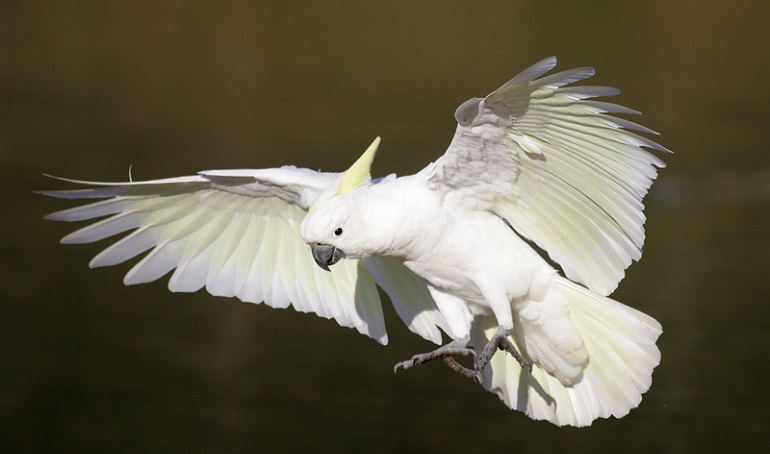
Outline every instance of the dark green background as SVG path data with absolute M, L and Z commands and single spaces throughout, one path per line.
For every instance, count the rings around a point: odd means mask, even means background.
M 738 452 L 767 445 L 770 372 L 770 291 L 770 132 L 770 5 L 763 2 L 533 2 L 409 1 L 374 2 L 116 1 L 5 1 L 0 8 L 0 310 L 0 443 L 3 452 L 198 452 L 301 451 L 644 452 Z M 135 180 L 182 175 L 205 169 L 296 165 L 333 171 L 345 169 L 377 134 L 384 139 L 373 173 L 413 173 L 440 155 L 454 133 L 454 108 L 470 96 L 483 96 L 535 61 L 556 54 L 562 69 L 592 64 L 599 72 L 593 83 L 621 87 L 620 103 L 643 111 L 642 123 L 661 132 L 660 142 L 675 151 L 648 200 L 648 237 L 642 262 L 631 267 L 614 297 L 656 317 L 665 327 L 659 343 L 664 358 L 640 407 L 621 420 L 600 420 L 587 429 L 558 428 L 509 410 L 495 398 L 439 364 L 393 375 L 392 364 L 430 346 L 403 328 L 388 306 L 390 343 L 387 348 L 323 318 L 198 294 L 170 294 L 163 282 L 126 288 L 120 282 L 128 267 L 89 270 L 86 263 L 102 246 L 59 246 L 56 241 L 74 226 L 42 221 L 43 214 L 72 205 L 32 194 L 33 190 L 63 187 L 40 176 L 45 172 L 82 179 L 125 180 L 130 166 Z

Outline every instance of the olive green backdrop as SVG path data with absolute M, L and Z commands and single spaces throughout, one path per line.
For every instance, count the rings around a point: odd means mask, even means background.
M 770 95 L 770 4 L 759 2 L 551 2 L 389 1 L 378 2 L 116 1 L 5 1 L 0 8 L 0 447 L 5 452 L 230 452 L 273 451 L 440 452 L 739 452 L 767 444 L 770 400 L 770 304 Z M 393 375 L 392 364 L 431 346 L 407 331 L 388 306 L 390 345 L 386 347 L 322 318 L 205 294 L 169 294 L 163 282 L 125 288 L 120 281 L 128 266 L 90 270 L 86 264 L 104 245 L 60 246 L 57 240 L 76 226 L 42 221 L 43 214 L 72 205 L 32 194 L 32 190 L 64 187 L 41 176 L 44 172 L 82 179 L 115 180 L 144 179 L 183 175 L 206 169 L 296 165 L 332 171 L 345 169 L 377 134 L 384 139 L 373 173 L 413 173 L 442 154 L 454 131 L 453 109 L 470 96 L 483 96 L 532 63 L 557 54 L 562 69 L 591 64 L 599 74 L 590 82 L 620 87 L 624 93 L 615 100 L 645 113 L 640 122 L 662 133 L 660 141 L 674 151 L 647 201 L 648 237 L 642 261 L 632 266 L 613 297 L 655 316 L 665 327 L 659 343 L 664 358 L 640 407 L 621 420 L 599 420 L 589 429 L 558 428 L 506 409 L 495 397 L 438 364 Z

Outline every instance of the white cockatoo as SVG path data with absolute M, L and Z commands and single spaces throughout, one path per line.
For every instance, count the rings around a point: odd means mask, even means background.
M 106 199 L 51 214 L 46 218 L 68 222 L 104 218 L 63 238 L 62 243 L 88 243 L 131 231 L 92 259 L 90 267 L 115 265 L 149 251 L 125 276 L 125 285 L 154 281 L 173 270 L 167 287 L 174 292 L 193 292 L 205 287 L 210 294 L 317 314 L 358 330 L 385 345 L 387 339 L 377 285 L 387 293 L 397 313 L 411 331 L 441 346 L 443 333 L 449 340 L 445 345 L 395 365 L 404 370 L 437 358 L 499 396 L 505 404 L 534 418 L 560 425 L 586 426 L 597 418 L 622 417 L 639 404 L 661 355 L 655 343 L 662 331 L 659 323 L 648 315 L 608 298 L 632 261 L 640 259 L 644 238 L 642 201 L 663 162 L 646 150 L 668 150 L 639 134 L 653 131 L 611 114 L 632 114 L 634 110 L 593 99 L 618 94 L 614 88 L 569 85 L 594 75 L 593 68 L 579 68 L 541 77 L 557 64 L 552 56 L 530 67 L 484 98 L 472 98 L 456 109 L 457 130 L 445 154 L 415 175 L 370 179 L 370 167 L 380 140 L 376 139 L 355 164 L 343 173 L 328 173 L 289 166 L 271 169 L 206 171 L 187 177 L 116 183 L 64 180 L 87 188 L 42 193 L 65 199 Z M 473 364 L 466 368 L 454 357 L 471 355 Z

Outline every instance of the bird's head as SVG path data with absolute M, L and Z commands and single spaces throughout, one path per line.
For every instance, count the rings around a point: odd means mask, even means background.
M 359 159 L 346 171 L 339 176 L 336 182 L 319 196 L 311 207 L 301 226 L 301 234 L 304 241 L 310 245 L 313 258 L 320 267 L 328 271 L 329 267 L 343 258 L 363 258 L 366 254 L 366 242 L 361 233 L 364 229 L 361 220 L 361 206 L 363 202 L 356 190 L 366 186 L 371 180 L 370 169 L 380 140 L 378 136 Z

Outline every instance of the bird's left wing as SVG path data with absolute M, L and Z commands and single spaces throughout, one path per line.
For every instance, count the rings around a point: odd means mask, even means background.
M 357 260 L 344 260 L 327 272 L 317 267 L 299 232 L 299 225 L 313 202 L 340 175 L 292 167 L 275 169 L 210 171 L 191 176 L 138 182 L 108 183 L 60 179 L 87 187 L 82 189 L 40 192 L 45 195 L 68 199 L 105 199 L 96 202 L 50 214 L 45 218 L 62 221 L 79 221 L 103 218 L 64 237 L 61 243 L 91 243 L 123 233 L 130 232 L 97 255 L 90 263 L 91 267 L 117 265 L 149 251 L 125 276 L 124 283 L 128 285 L 154 281 L 174 270 L 167 286 L 173 292 L 193 292 L 205 287 L 212 295 L 234 297 L 246 302 L 264 303 L 277 308 L 292 306 L 297 310 L 335 319 L 341 326 L 352 327 L 382 343 L 388 343 L 376 282 L 387 291 L 397 310 L 412 331 L 434 342 L 440 342 L 440 317 L 426 289 L 408 294 L 407 290 L 426 286 L 401 264 L 374 260 L 365 264 Z
M 556 58 L 550 57 L 530 67 L 485 98 L 474 98 L 461 105 L 455 114 L 459 126 L 447 151 L 428 171 L 429 184 L 435 189 L 460 194 L 466 203 L 494 212 L 507 220 L 517 232 L 543 249 L 561 266 L 568 277 L 603 295 L 609 294 L 617 285 L 629 264 L 640 257 L 644 240 L 642 200 L 663 162 L 643 148 L 666 151 L 664 147 L 638 134 L 654 132 L 644 127 L 613 115 L 638 113 L 625 107 L 591 99 L 618 94 L 617 90 L 606 87 L 567 85 L 593 76 L 594 68 L 578 68 L 540 77 L 556 66 Z

